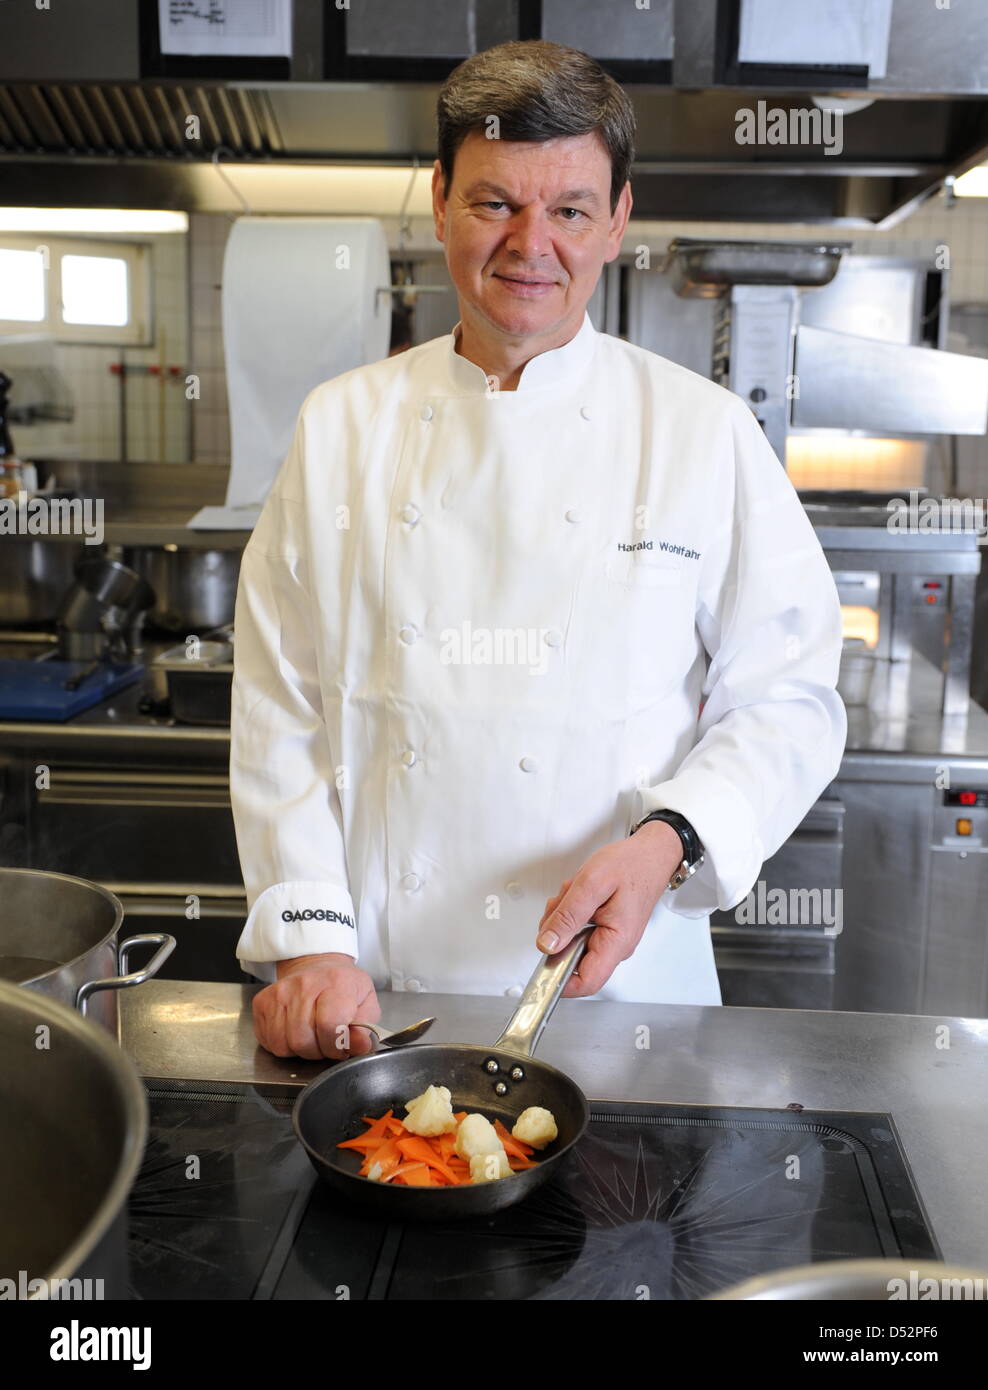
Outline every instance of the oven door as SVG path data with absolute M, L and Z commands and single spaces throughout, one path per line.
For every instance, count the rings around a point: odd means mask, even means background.
M 825 1009 L 833 1008 L 837 951 L 843 923 L 842 857 L 845 806 L 838 798 L 825 796 L 818 801 L 783 846 L 763 866 L 758 880 L 745 900 L 731 910 L 711 913 L 711 931 L 724 1004 L 738 1006 Z
M 72 874 L 104 886 L 121 898 L 125 911 L 123 932 L 165 931 L 177 938 L 177 947 L 161 972 L 163 978 L 246 982 L 234 952 L 246 917 L 246 897 L 239 866 L 226 768 L 220 767 L 191 771 L 161 767 L 103 766 L 60 767 L 50 786 L 35 791 L 31 814 L 30 841 L 33 865 Z

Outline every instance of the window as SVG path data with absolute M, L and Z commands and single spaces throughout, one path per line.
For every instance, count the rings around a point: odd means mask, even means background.
M 34 329 L 52 333 L 59 342 L 126 345 L 151 343 L 149 247 L 110 239 L 92 241 L 50 237 L 4 236 L 0 242 L 0 336 Z

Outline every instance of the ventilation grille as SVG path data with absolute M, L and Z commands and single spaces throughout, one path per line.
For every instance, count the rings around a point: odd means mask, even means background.
M 221 148 L 249 158 L 277 157 L 285 152 L 268 94 L 259 90 L 210 86 L 138 84 L 0 84 L 0 154 L 69 157 L 143 156 L 158 159 L 205 159 Z M 189 117 L 198 118 L 197 132 Z

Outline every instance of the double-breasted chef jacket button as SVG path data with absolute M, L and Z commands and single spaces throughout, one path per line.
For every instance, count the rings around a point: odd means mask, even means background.
M 562 635 L 557 629 L 549 629 L 544 636 L 544 640 L 547 646 L 554 648 L 559 647 L 562 641 Z
M 422 880 L 416 873 L 408 873 L 402 877 L 401 884 L 404 889 L 409 892 L 416 892 L 421 886 Z
M 401 754 L 401 761 L 405 767 L 410 768 L 417 762 L 417 753 L 412 749 L 405 749 Z
M 407 978 L 405 981 L 405 990 L 411 992 L 421 992 L 423 988 L 422 982 L 415 978 Z
M 581 514 L 579 510 L 575 508 L 569 508 L 565 514 L 565 519 L 571 523 L 578 523 L 581 519 Z
M 398 635 L 401 641 L 407 645 L 410 645 L 416 641 L 419 634 L 417 628 L 412 624 L 405 624 L 399 631 Z
M 521 997 L 523 990 L 520 985 L 513 985 L 504 991 L 505 995 L 510 998 L 516 999 Z
M 523 896 L 524 890 L 521 884 L 515 881 L 511 881 L 506 886 L 505 890 L 509 897 L 513 899 L 518 899 Z
M 534 773 L 538 768 L 537 760 L 529 756 L 524 756 L 520 761 L 519 766 L 525 773 Z
M 401 508 L 399 515 L 404 523 L 410 526 L 417 524 L 421 514 L 418 508 L 413 504 L 407 504 Z
M 433 417 L 434 412 L 432 406 L 426 405 L 422 407 L 420 414 L 420 419 L 425 422 L 429 422 Z

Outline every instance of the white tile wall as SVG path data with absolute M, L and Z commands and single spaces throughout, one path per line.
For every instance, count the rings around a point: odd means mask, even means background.
M 190 218 L 189 238 L 191 351 L 189 369 L 199 377 L 200 399 L 191 403 L 192 460 L 197 462 L 229 465 L 230 436 L 223 349 L 221 311 L 221 287 L 223 256 L 232 221 L 227 215 L 193 214 Z
M 135 373 L 126 379 L 127 432 L 127 458 L 134 461 L 187 462 L 189 457 L 189 413 L 184 387 L 188 348 L 187 271 L 188 238 L 176 234 L 142 237 L 151 248 L 153 346 L 139 348 L 76 344 L 57 344 L 54 359 L 76 404 L 72 422 L 13 426 L 14 443 L 23 458 L 65 456 L 91 460 L 120 459 L 121 450 L 120 378 L 110 372 L 111 364 L 124 360 L 129 367 L 163 363 L 181 368 L 178 378 L 157 379 Z

